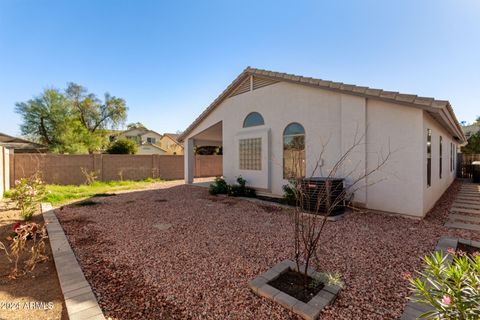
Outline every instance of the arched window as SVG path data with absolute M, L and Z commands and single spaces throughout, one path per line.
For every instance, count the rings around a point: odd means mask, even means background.
M 248 114 L 244 120 L 243 124 L 243 128 L 251 127 L 256 126 L 264 125 L 264 120 L 261 114 L 257 112 L 252 112 Z
M 298 123 L 290 123 L 285 129 L 283 135 L 283 175 L 284 179 L 287 179 L 303 177 L 305 176 L 305 131 L 302 125 Z

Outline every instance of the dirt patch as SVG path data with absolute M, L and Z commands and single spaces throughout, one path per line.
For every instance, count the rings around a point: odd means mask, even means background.
M 312 278 L 308 276 L 305 278 L 303 274 L 292 270 L 288 270 L 287 272 L 283 273 L 278 277 L 267 284 L 303 302 L 307 303 L 324 287 L 323 283 L 317 282 Z
M 457 253 L 464 253 L 471 257 L 478 256 L 476 255 L 480 256 L 480 248 L 469 245 L 462 243 L 458 243 L 457 247 L 456 249 Z
M 7 278 L 10 270 L 10 265 L 3 252 L 0 252 L 0 303 L 5 305 L 0 305 L 0 319 L 36 319 L 40 320 L 55 319 L 68 319 L 68 318 L 52 255 L 49 241 L 47 239 L 46 244 L 46 252 L 49 258 L 48 261 L 38 264 L 33 271 L 26 274 L 15 280 Z M 4 206 L 0 212 L 0 239 L 6 246 L 9 241 L 5 239 L 11 234 L 13 225 L 16 221 L 20 220 L 19 211 L 14 209 L 11 203 L 4 202 L 0 201 L 0 206 Z M 43 224 L 43 216 L 37 214 L 33 217 L 32 221 L 36 223 Z M 37 302 L 36 309 L 29 309 L 30 303 Z

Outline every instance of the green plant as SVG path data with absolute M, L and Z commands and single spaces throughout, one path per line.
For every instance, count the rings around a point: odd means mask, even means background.
M 107 150 L 107 153 L 112 154 L 136 154 L 137 150 L 137 146 L 135 142 L 133 140 L 125 139 L 119 139 L 110 144 L 110 145 Z
M 256 193 L 255 189 L 248 187 L 246 187 L 246 180 L 240 176 L 238 176 L 236 180 L 238 184 L 229 186 L 228 189 L 228 195 L 230 196 L 239 197 L 255 197 Z
M 214 183 L 209 186 L 209 192 L 211 195 L 224 194 L 228 194 L 229 188 L 228 184 L 226 182 L 223 178 L 219 177 L 216 177 L 214 181 Z
M 296 180 L 292 180 L 287 184 L 282 186 L 283 194 L 283 203 L 288 204 L 286 205 L 296 206 L 298 203 L 297 195 L 298 193 L 297 188 L 297 184 Z
M 444 319 L 480 319 L 480 256 L 476 255 L 471 257 L 463 253 L 459 253 L 453 254 L 453 261 L 448 261 L 451 254 L 443 255 L 440 251 L 430 256 L 424 257 L 425 267 L 423 272 L 419 272 L 420 277 L 414 278 L 409 278 L 411 289 L 413 293 L 412 301 L 424 303 L 432 305 L 435 309 L 421 315 L 420 318 Z
M 15 185 L 14 189 L 10 191 L 9 197 L 15 202 L 18 209 L 20 209 L 20 213 L 24 220 L 29 220 L 34 214 L 38 207 L 39 203 L 45 194 L 45 187 L 42 181 L 37 176 L 33 176 L 29 178 L 22 178 L 15 181 Z

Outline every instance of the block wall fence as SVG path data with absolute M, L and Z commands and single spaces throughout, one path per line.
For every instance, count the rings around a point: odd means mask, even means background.
M 184 157 L 180 155 L 118 155 L 102 154 L 78 155 L 33 154 L 15 154 L 10 160 L 10 183 L 14 184 L 14 180 L 24 177 L 29 177 L 39 172 L 44 181 L 49 184 L 72 185 L 84 184 L 87 178 L 83 172 L 96 172 L 97 180 L 101 181 L 124 180 L 140 180 L 148 178 L 159 178 L 167 180 L 184 179 Z M 222 176 L 222 156 L 212 155 L 196 155 L 195 177 Z

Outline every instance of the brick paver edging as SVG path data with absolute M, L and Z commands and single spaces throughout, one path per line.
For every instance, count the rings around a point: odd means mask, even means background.
M 307 304 L 279 290 L 268 284 L 268 283 L 290 269 L 297 270 L 297 265 L 292 261 L 286 260 L 279 263 L 253 280 L 249 282 L 249 286 L 255 294 L 273 301 L 292 311 L 307 320 L 314 320 L 318 318 L 323 308 L 328 305 L 333 303 L 341 289 L 338 285 L 326 284 L 325 285 L 318 294 L 313 297 Z M 306 274 L 315 279 L 325 279 L 324 274 L 318 272 L 309 268 Z M 305 267 L 299 266 L 301 270 Z
M 55 264 L 61 288 L 63 293 L 68 315 L 70 320 L 106 320 L 99 306 L 95 296 L 81 269 L 58 220 L 51 205 L 47 203 L 42 203 L 41 208 L 48 234 Z
M 456 250 L 459 243 L 465 244 L 470 246 L 479 247 L 480 249 L 480 242 L 456 238 L 442 237 L 438 242 L 435 251 L 441 252 L 445 255 L 450 247 L 454 250 Z M 435 309 L 430 305 L 409 301 L 406 306 L 400 320 L 412 320 L 417 319 L 424 313 L 431 310 Z M 446 260 L 451 263 L 454 258 L 450 255 Z

